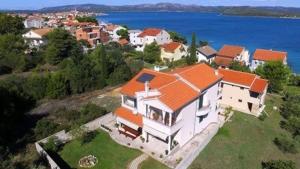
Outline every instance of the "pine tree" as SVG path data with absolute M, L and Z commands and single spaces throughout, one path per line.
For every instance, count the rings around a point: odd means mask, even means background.
M 192 41 L 190 49 L 190 54 L 186 57 L 186 61 L 188 65 L 191 65 L 197 62 L 196 49 L 196 36 L 194 32 L 192 36 Z

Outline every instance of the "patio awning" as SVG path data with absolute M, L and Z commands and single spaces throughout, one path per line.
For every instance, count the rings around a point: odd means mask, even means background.
M 143 130 L 144 131 L 154 136 L 158 137 L 163 140 L 166 140 L 168 136 L 168 135 L 157 130 L 151 127 L 144 125 Z

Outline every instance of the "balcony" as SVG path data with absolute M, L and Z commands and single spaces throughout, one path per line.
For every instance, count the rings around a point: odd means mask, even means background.
M 155 120 L 145 117 L 143 117 L 143 123 L 146 128 L 151 128 L 153 133 L 153 131 L 156 131 L 157 133 L 158 134 L 154 133 L 151 134 L 155 135 L 159 135 L 159 133 L 163 133 L 167 135 L 170 135 L 177 131 L 182 127 L 183 127 L 183 120 L 180 120 L 172 125 L 173 126 L 169 126 L 165 124 Z

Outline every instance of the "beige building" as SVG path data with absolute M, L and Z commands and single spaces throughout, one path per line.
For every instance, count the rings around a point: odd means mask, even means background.
M 184 58 L 188 54 L 187 50 L 187 46 L 186 46 L 183 44 L 176 42 L 172 42 L 162 45 L 161 46 L 161 59 L 164 61 L 175 61 Z
M 222 96 L 219 101 L 220 105 L 223 107 L 231 107 L 235 110 L 250 114 L 255 116 L 259 116 L 265 107 L 264 102 L 267 91 L 268 85 L 268 81 L 254 74 L 236 71 L 225 69 L 218 69 L 219 74 L 223 75 L 223 79 L 221 85 L 219 89 L 222 94 Z

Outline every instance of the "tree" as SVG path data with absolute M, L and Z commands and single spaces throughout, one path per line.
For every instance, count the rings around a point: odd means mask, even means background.
M 296 166 L 294 162 L 292 161 L 275 160 L 274 160 L 273 160 L 266 162 L 262 162 L 262 169 L 296 169 Z
M 57 72 L 52 74 L 51 73 L 47 88 L 47 96 L 49 96 L 51 98 L 59 98 L 67 95 L 70 94 L 68 87 L 68 84 L 62 72 Z
M 17 71 L 21 71 L 24 70 L 25 64 L 25 52 L 26 46 L 21 36 L 12 34 L 7 34 L 3 35 L 0 35 L 0 67 L 6 67 L 10 69 L 11 70 Z M 1 71 L 0 73 L 1 75 Z
M 145 61 L 152 64 L 156 62 L 160 62 L 161 60 L 160 56 L 161 54 L 161 50 L 159 46 L 158 46 L 156 42 L 154 42 L 150 44 L 145 46 L 144 51 L 144 61 Z
M 208 41 L 206 41 L 200 40 L 199 43 L 200 48 L 201 47 L 209 45 Z
M 78 22 L 87 22 L 96 23 L 94 24 L 98 25 L 98 21 L 97 18 L 88 16 L 81 16 L 83 17 L 77 16 L 76 19 Z
M 70 57 L 82 57 L 82 50 L 79 44 L 76 40 L 68 31 L 61 29 L 56 29 L 45 35 L 48 40 L 48 45 L 46 46 L 45 53 L 45 57 L 48 63 L 55 65 L 59 63 L 64 59 Z
M 108 60 L 106 50 L 104 45 L 102 45 L 98 47 L 91 53 L 92 58 L 96 63 L 96 70 L 100 73 L 102 78 L 105 79 L 107 79 L 109 74 L 108 65 Z
M 274 139 L 274 143 L 282 152 L 286 153 L 290 153 L 294 154 L 298 152 L 295 145 L 292 140 L 289 139 L 284 136 L 285 137 L 281 136 L 283 137 L 277 137 Z
M 190 49 L 190 52 L 188 56 L 186 57 L 186 61 L 188 65 L 191 65 L 197 62 L 196 49 L 197 51 L 196 46 L 196 37 L 195 33 L 193 33 L 192 37 L 192 41 L 189 51 Z
M 33 74 L 26 79 L 24 86 L 26 92 L 30 95 L 36 100 L 39 100 L 45 97 L 46 96 L 48 81 L 48 75 L 41 75 L 33 73 Z
M 290 76 L 290 72 L 291 72 L 288 66 L 284 65 L 282 62 L 276 61 L 274 62 L 268 62 L 262 65 L 258 66 L 256 70 L 255 69 L 255 73 L 263 77 L 264 78 L 269 80 L 269 91 L 272 92 L 280 92 L 283 90 L 283 86 L 288 83 L 288 77 Z
M 123 65 L 121 65 L 115 68 L 115 70 L 111 73 L 109 78 L 108 80 L 108 84 L 111 85 L 116 85 L 127 81 L 130 80 L 131 76 L 131 72 L 129 67 L 125 64 Z
M 23 19 L 20 17 L 16 16 L 12 16 L 5 14 L 0 13 L 0 35 L 11 33 L 12 34 L 20 34 L 24 32 L 24 28 Z
M 251 71 L 249 67 L 237 61 L 233 61 L 235 62 L 232 62 L 229 66 L 230 69 L 244 72 L 249 72 L 250 74 Z
M 175 42 L 184 43 L 182 44 L 187 44 L 187 39 L 176 32 L 172 31 L 167 32 L 170 34 L 170 38 Z
M 117 31 L 117 35 L 121 36 L 120 37 L 120 39 L 125 39 L 129 40 L 129 36 L 128 31 L 127 29 L 121 29 Z

